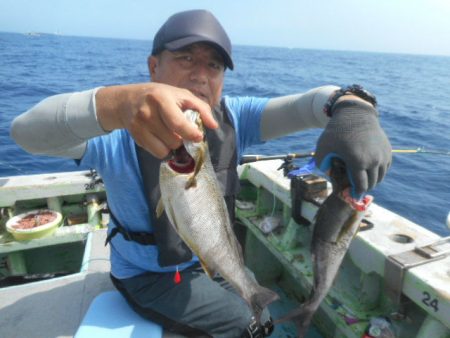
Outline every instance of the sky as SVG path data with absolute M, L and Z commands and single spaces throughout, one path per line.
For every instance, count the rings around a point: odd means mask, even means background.
M 139 39 L 151 40 L 158 29 L 170 15 L 182 10 L 203 8 L 212 11 L 227 31 L 234 45 L 247 45 L 318 49 L 442 55 L 450 56 L 450 0 L 283 0 L 164 0 L 160 1 L 142 0 L 0 0 L 0 31 L 25 33 L 30 32 L 57 33 L 65 35 Z

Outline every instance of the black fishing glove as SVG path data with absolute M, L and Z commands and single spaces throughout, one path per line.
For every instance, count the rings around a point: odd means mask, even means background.
M 369 105 L 356 100 L 344 100 L 335 105 L 331 113 L 331 118 L 318 140 L 314 158 L 317 166 L 325 173 L 330 169 L 332 157 L 338 157 L 345 162 L 352 188 L 352 194 L 354 198 L 359 198 L 383 179 L 391 164 L 392 158 L 392 149 L 389 141 L 379 123 L 377 110 Z

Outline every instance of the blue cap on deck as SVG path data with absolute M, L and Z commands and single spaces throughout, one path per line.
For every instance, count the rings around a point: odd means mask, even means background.
M 224 29 L 211 12 L 204 10 L 191 10 L 178 13 L 171 16 L 163 25 L 156 34 L 153 41 L 152 55 L 156 55 L 166 49 L 170 51 L 174 51 L 182 48 L 194 43 L 203 42 L 211 44 L 220 54 L 223 57 L 225 66 L 231 69 L 235 68 L 231 56 L 231 43 L 229 38 Z

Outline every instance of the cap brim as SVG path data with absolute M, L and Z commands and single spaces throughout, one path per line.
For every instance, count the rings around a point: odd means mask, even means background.
M 205 37 L 199 36 L 191 36 L 183 38 L 164 44 L 165 48 L 170 51 L 175 51 L 185 47 L 191 44 L 200 42 L 204 42 L 213 45 L 223 58 L 225 66 L 232 70 L 234 69 L 234 65 L 232 60 L 230 56 L 226 50 L 216 42 L 212 40 Z

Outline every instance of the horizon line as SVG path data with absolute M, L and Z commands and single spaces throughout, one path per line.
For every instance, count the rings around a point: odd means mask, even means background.
M 369 50 L 347 49 L 333 49 L 314 47 L 294 47 L 286 46 L 266 45 L 254 44 L 232 43 L 232 46 L 265 48 L 274 48 L 294 50 L 295 49 L 316 51 L 339 52 L 367 53 L 376 54 L 408 55 L 411 56 L 423 56 L 446 57 L 450 57 L 450 54 L 422 53 L 402 51 L 391 51 Z M 154 40 L 150 39 L 128 37 L 118 37 L 104 36 L 63 34 L 58 30 L 54 33 L 35 31 L 20 32 L 8 31 L 0 31 L 0 33 L 15 34 L 37 37 L 41 35 L 65 37 L 85 38 L 102 39 L 125 40 L 142 41 L 151 42 Z

